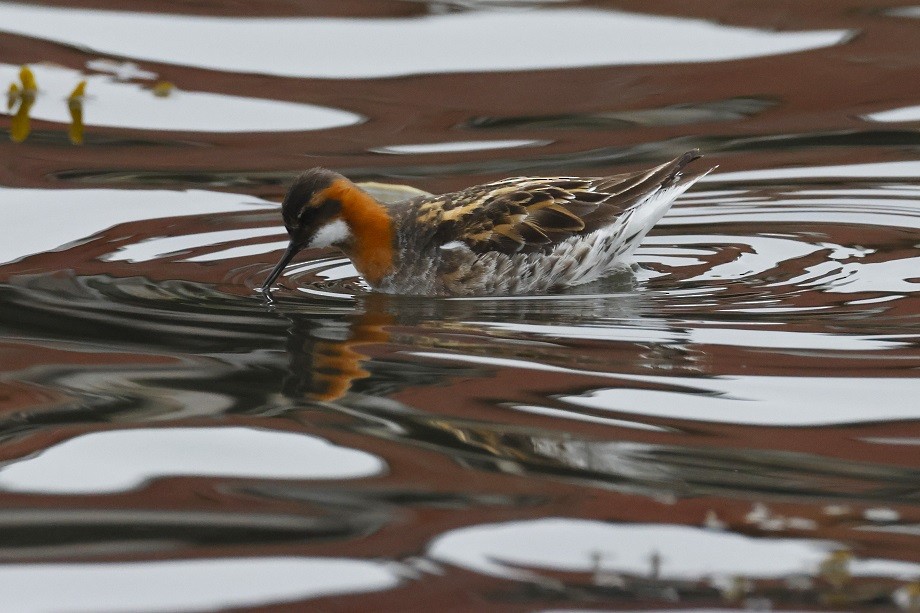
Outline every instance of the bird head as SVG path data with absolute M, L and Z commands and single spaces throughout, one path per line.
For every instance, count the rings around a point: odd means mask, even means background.
M 346 178 L 334 172 L 320 168 L 314 168 L 305 172 L 296 179 L 289 189 L 282 203 L 282 218 L 290 238 L 289 246 L 279 262 L 270 273 L 261 289 L 263 293 L 268 293 L 271 285 L 298 252 L 305 248 L 318 248 L 343 245 L 351 239 L 351 230 L 342 216 L 341 192 L 351 184 Z

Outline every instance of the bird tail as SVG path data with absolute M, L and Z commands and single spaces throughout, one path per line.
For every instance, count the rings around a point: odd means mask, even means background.
M 710 167 L 706 170 L 689 175 L 684 175 L 681 171 L 689 162 L 702 157 L 698 150 L 692 150 L 672 162 L 673 166 L 669 168 L 670 176 L 661 183 L 661 188 L 650 193 L 648 197 L 637 203 L 631 212 L 624 235 L 628 237 L 630 253 L 636 248 L 645 236 L 660 220 L 668 211 L 676 198 L 686 191 L 697 182 L 714 170 L 717 166 Z

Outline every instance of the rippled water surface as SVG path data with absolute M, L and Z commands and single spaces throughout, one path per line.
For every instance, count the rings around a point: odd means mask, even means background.
M 594 611 L 699 609 L 880 610 L 920 607 L 920 7 L 869 0 L 747 2 L 403 1 L 123 2 L 0 2 L 0 86 L 11 89 L 0 124 L 0 592 L 8 611 L 160 611 L 225 609 Z M 286 272 L 272 305 L 255 292 L 287 243 L 277 206 L 291 177 L 312 165 L 334 167 L 390 201 L 407 196 L 401 184 L 436 193 L 511 175 L 610 174 L 656 164 L 697 146 L 718 169 L 683 196 L 637 252 L 642 268 L 555 295 L 447 300 L 372 294 L 341 254 L 307 250 Z M 20 66 L 28 64 L 39 90 L 25 93 Z

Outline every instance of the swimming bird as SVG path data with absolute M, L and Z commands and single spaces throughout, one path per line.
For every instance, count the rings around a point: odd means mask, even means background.
M 271 285 L 301 249 L 336 246 L 348 257 L 373 290 L 395 294 L 443 296 L 532 294 L 590 282 L 627 263 L 627 258 L 670 207 L 672 201 L 713 168 L 684 177 L 683 168 L 701 155 L 694 149 L 667 163 L 647 170 L 602 177 L 514 177 L 441 195 L 424 195 L 386 206 L 339 173 L 320 168 L 308 169 L 293 182 L 282 203 L 282 219 L 290 237 L 289 246 L 262 286 L 261 293 L 270 298 Z

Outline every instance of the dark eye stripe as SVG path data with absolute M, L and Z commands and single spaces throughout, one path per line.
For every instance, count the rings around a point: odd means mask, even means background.
M 298 225 L 303 226 L 320 223 L 333 217 L 341 211 L 341 202 L 336 199 L 327 199 L 317 206 L 312 206 L 309 204 L 304 205 L 299 212 L 297 219 Z

